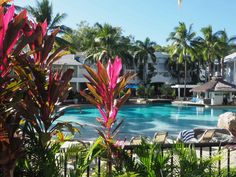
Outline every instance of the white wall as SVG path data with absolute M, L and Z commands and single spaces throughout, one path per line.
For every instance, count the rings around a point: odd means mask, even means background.
M 211 92 L 210 95 L 211 101 L 211 105 L 222 105 L 223 103 L 223 93 L 219 92 Z
M 171 84 L 176 82 L 177 81 L 173 78 L 172 77 L 168 70 L 166 66 L 166 63 L 169 58 L 169 55 L 167 53 L 161 52 L 156 52 L 155 54 L 157 58 L 157 59 L 156 63 L 154 63 L 156 70 L 157 73 L 151 80 L 152 83 L 162 83 Z M 153 61 L 149 60 L 150 63 Z

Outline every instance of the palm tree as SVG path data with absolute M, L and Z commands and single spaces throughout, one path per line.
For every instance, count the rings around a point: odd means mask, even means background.
M 219 31 L 215 34 L 217 34 L 219 38 L 219 43 L 220 51 L 219 55 L 218 62 L 220 66 L 219 68 L 219 72 L 221 72 L 221 75 L 224 79 L 224 60 L 225 56 L 226 56 L 231 53 L 235 51 L 236 47 L 235 43 L 234 42 L 236 41 L 236 37 L 233 37 L 229 38 L 225 30 L 221 31 Z
M 151 62 L 156 62 L 155 48 L 154 48 L 156 45 L 156 43 L 151 41 L 150 38 L 147 38 L 143 41 L 145 42 L 138 40 L 137 42 L 136 40 L 136 45 L 134 50 L 135 50 L 134 54 L 135 64 L 137 66 L 141 66 L 143 67 L 141 72 L 142 78 L 144 85 L 148 84 L 147 83 L 147 67 L 148 59 L 150 59 L 153 61 Z
M 53 7 L 52 3 L 49 2 L 49 0 L 42 0 L 41 2 L 37 0 L 36 1 L 36 7 L 28 6 L 27 9 L 30 14 L 35 18 L 37 22 L 41 22 L 42 24 L 46 19 L 48 26 L 48 30 L 52 30 L 59 27 L 62 27 L 62 31 L 63 30 L 65 26 L 63 25 L 61 25 L 61 23 L 65 18 L 67 16 L 65 13 L 59 14 L 61 13 L 57 13 L 55 17 L 53 17 Z
M 27 7 L 28 12 L 35 18 L 37 22 L 41 22 L 42 24 L 46 19 L 48 26 L 48 30 L 49 32 L 57 28 L 60 28 L 60 33 L 62 33 L 63 34 L 72 32 L 71 28 L 68 27 L 64 25 L 61 25 L 61 22 L 65 19 L 67 15 L 65 13 L 59 14 L 61 13 L 57 13 L 54 17 L 53 14 L 53 7 L 52 3 L 49 2 L 49 0 L 44 0 L 40 1 L 36 0 L 36 7 L 30 6 Z M 71 45 L 71 43 L 67 41 L 60 37 L 56 37 L 55 39 L 56 43 L 56 48 L 61 47 L 69 47 L 72 53 L 73 52 L 75 51 L 75 47 Z
M 121 28 L 117 27 L 114 27 L 108 24 L 100 25 L 102 24 L 97 23 L 92 27 L 86 26 L 85 28 L 80 31 L 79 30 L 78 37 L 82 40 L 78 43 L 80 43 L 80 51 L 85 52 L 87 56 L 87 61 L 91 61 L 93 63 L 98 60 L 100 60 L 104 63 L 105 63 L 109 60 L 107 59 L 112 59 L 116 56 L 118 56 L 122 58 L 122 62 L 127 66 L 132 64 L 133 60 L 133 58 L 131 54 L 131 47 L 132 49 L 131 41 L 130 37 L 123 36 Z
M 220 40 L 218 36 L 219 32 L 213 33 L 212 27 L 210 26 L 203 28 L 201 30 L 203 37 L 198 37 L 196 40 L 198 44 L 198 45 L 201 49 L 203 56 L 203 57 L 205 61 L 208 65 L 208 77 L 205 78 L 209 80 L 210 80 L 212 75 L 213 75 L 213 68 L 215 59 L 219 58 L 220 54 Z
M 176 55 L 176 53 L 179 57 L 179 63 L 185 62 L 184 63 L 184 98 L 186 98 L 186 91 L 187 73 L 187 60 L 189 57 L 194 51 L 192 44 L 194 42 L 195 34 L 196 36 L 195 32 L 192 31 L 192 26 L 191 24 L 189 28 L 186 27 L 185 23 L 181 22 L 179 22 L 179 26 L 178 26 L 174 28 L 174 32 L 171 32 L 169 38 L 167 39 L 168 41 L 170 40 L 172 41 L 172 45 L 174 49 L 172 55 Z

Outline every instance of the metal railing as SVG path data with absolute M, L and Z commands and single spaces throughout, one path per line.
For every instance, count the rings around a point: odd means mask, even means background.
M 185 147 L 188 147 L 193 148 L 199 152 L 199 158 L 201 159 L 206 157 L 211 158 L 213 157 L 213 152 L 217 151 L 220 153 L 223 149 L 227 152 L 225 157 L 227 162 L 222 165 L 222 159 L 219 158 L 217 166 L 218 175 L 220 176 L 222 172 L 222 168 L 226 169 L 227 171 L 227 177 L 230 177 L 230 171 L 232 164 L 235 168 L 236 166 L 236 161 L 231 161 L 231 153 L 232 149 L 228 148 L 231 146 L 235 146 L 236 148 L 236 143 L 233 143 L 224 142 L 220 143 L 200 143 L 188 144 L 184 144 Z M 98 177 L 102 176 L 101 175 L 101 158 L 99 157 L 95 159 L 95 163 L 93 164 L 93 168 L 92 166 L 88 166 L 85 176 L 89 177 L 92 171 L 93 171 L 93 173 L 96 168 L 96 173 Z M 176 146 L 176 144 L 164 144 L 160 145 L 160 146 L 162 154 L 165 150 L 169 150 L 171 153 L 170 163 L 173 168 L 174 164 L 174 159 L 173 150 Z M 133 156 L 135 151 L 135 148 L 139 147 L 139 145 L 127 145 L 123 147 L 125 151 L 130 153 L 131 156 Z M 65 160 L 64 169 L 64 176 L 66 177 L 68 176 L 67 163 Z M 205 154 L 202 152 L 205 151 Z M 206 153 L 207 151 L 208 155 Z

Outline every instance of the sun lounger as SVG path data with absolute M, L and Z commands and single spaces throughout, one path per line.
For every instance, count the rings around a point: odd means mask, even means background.
M 233 137 L 230 131 L 226 129 L 218 128 L 205 129 L 201 128 L 195 128 L 194 130 L 195 134 L 195 138 L 200 139 L 206 130 L 211 130 L 215 131 L 214 133 L 211 141 L 214 142 L 229 142 L 232 138 Z
M 135 136 L 137 137 L 132 137 L 130 141 L 130 145 L 140 145 L 142 141 L 142 139 L 147 139 L 145 140 L 150 141 L 150 139 L 144 136 Z
M 210 142 L 212 139 L 215 133 L 215 129 L 207 129 L 203 134 L 198 140 L 199 143 L 203 143 Z
M 153 141 L 155 142 L 164 144 L 166 141 L 168 134 L 168 132 L 157 132 L 154 134 Z
M 206 129 L 203 133 L 202 132 L 200 137 L 198 134 L 195 134 L 203 131 L 199 130 L 185 130 L 179 133 L 178 138 L 177 136 L 177 141 L 183 141 L 185 143 L 203 143 L 210 142 L 212 139 L 214 135 L 216 130 L 214 129 Z

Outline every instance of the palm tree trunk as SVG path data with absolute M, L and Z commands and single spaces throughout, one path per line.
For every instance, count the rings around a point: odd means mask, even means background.
M 200 82 L 200 62 L 198 60 L 197 65 L 197 82 Z
M 147 83 L 146 82 L 146 73 L 147 65 L 146 67 L 147 63 L 145 62 L 144 61 L 143 70 L 143 80 L 145 88 Z
M 186 90 L 187 76 L 187 67 L 186 54 L 184 57 L 184 65 L 185 69 L 184 67 L 185 71 L 184 82 L 184 100 L 186 100 Z
M 208 74 L 209 70 L 207 73 L 207 64 L 204 65 L 205 71 L 205 84 L 208 80 L 208 78 L 209 72 Z
M 208 81 L 212 80 L 211 79 L 212 70 L 211 66 L 211 62 L 209 60 L 208 69 Z
M 221 61 L 221 75 L 224 80 L 225 74 L 224 69 L 225 71 L 224 62 L 224 58 L 222 58 Z
M 177 75 L 177 84 L 180 84 L 180 80 L 179 67 L 179 63 L 177 61 L 176 65 L 177 63 L 177 69 L 176 67 Z

